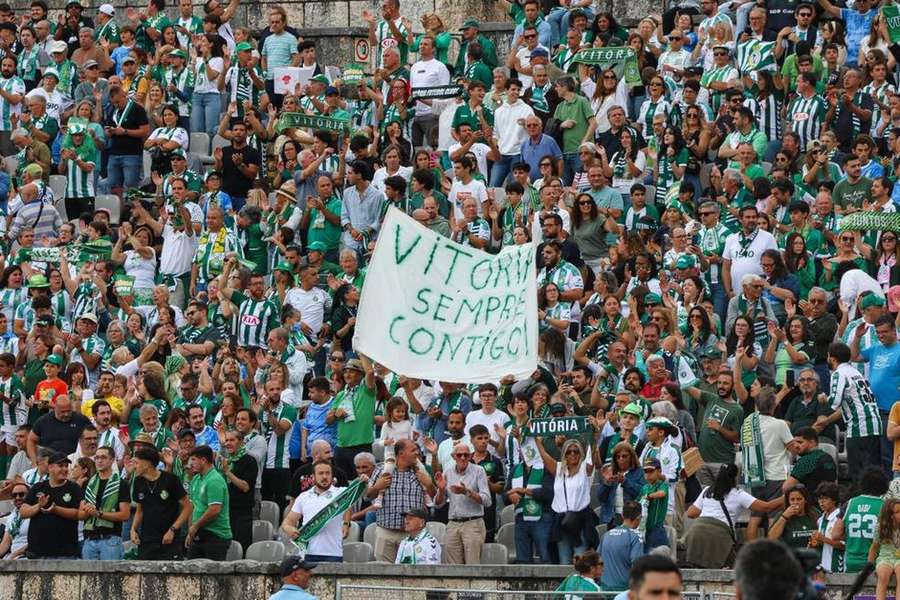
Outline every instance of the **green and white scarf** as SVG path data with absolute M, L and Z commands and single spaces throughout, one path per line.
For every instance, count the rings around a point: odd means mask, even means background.
M 764 450 L 760 422 L 760 414 L 757 410 L 745 419 L 740 432 L 740 442 L 742 453 L 742 477 L 744 484 L 750 487 L 761 487 L 767 484 L 764 466 Z
M 299 529 L 298 537 L 293 540 L 300 550 L 300 554 L 304 555 L 311 539 L 317 535 L 331 520 L 347 511 L 362 495 L 365 491 L 367 486 L 362 479 L 357 478 L 339 493 L 333 497 L 329 503 L 318 512 Z
M 97 507 L 99 512 L 115 512 L 118 507 L 118 499 L 120 484 L 120 476 L 114 472 L 107 481 L 102 497 L 98 499 L 97 495 L 101 479 L 98 475 L 94 475 L 89 481 L 85 489 L 84 498 L 86 502 Z M 114 526 L 113 522 L 108 520 L 102 519 L 97 515 L 86 520 L 84 526 L 85 531 L 91 531 L 99 527 L 110 528 Z
M 511 487 L 534 489 L 541 487 L 544 471 L 543 464 L 538 458 L 529 466 L 527 457 L 521 443 L 519 449 L 519 461 L 512 466 L 511 479 Z M 515 510 L 516 514 L 522 514 L 523 521 L 539 521 L 543 511 L 543 505 L 532 497 L 523 494 Z M 514 449 L 515 438 L 510 432 L 507 436 L 508 456 L 513 457 L 517 455 Z

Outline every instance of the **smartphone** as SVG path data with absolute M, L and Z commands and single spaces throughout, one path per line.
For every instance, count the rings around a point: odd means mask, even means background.
M 786 373 L 786 378 L 785 383 L 788 388 L 793 388 L 796 384 L 796 374 L 794 370 L 788 370 Z

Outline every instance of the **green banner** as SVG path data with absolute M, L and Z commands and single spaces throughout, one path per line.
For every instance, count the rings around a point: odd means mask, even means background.
M 462 95 L 463 89 L 461 85 L 449 85 L 445 86 L 423 87 L 411 89 L 411 99 L 441 99 L 457 97 Z
M 894 4 L 887 4 L 882 6 L 882 14 L 887 27 L 891 43 L 897 43 L 900 39 L 900 8 Z
M 591 427 L 586 417 L 574 416 L 572 417 L 564 417 L 537 419 L 533 419 L 529 422 L 526 433 L 527 437 L 553 437 L 559 435 L 569 437 L 590 432 Z
M 348 84 L 353 84 L 357 83 L 365 78 L 365 68 L 362 64 L 353 62 L 347 64 L 343 72 L 342 80 Z
M 605 68 L 612 68 L 621 69 L 626 85 L 633 87 L 642 85 L 641 77 L 636 54 L 630 47 L 618 47 L 591 48 L 579 51 L 572 60 L 577 63 L 598 66 Z
M 900 213 L 890 213 L 863 211 L 859 211 L 843 217 L 840 222 L 839 227 L 841 231 L 853 230 L 866 231 L 885 231 L 900 232 Z
M 305 553 L 306 547 L 311 539 L 334 518 L 342 514 L 362 496 L 367 486 L 366 482 L 361 479 L 357 478 L 338 494 L 333 497 L 329 503 L 317 513 L 299 529 L 298 537 L 292 541 L 301 549 L 301 553 Z
M 329 117 L 308 115 L 301 113 L 283 113 L 278 119 L 276 126 L 276 130 L 279 134 L 284 130 L 290 128 L 309 128 L 317 130 L 340 131 L 349 131 L 350 127 L 350 121 L 346 119 L 341 119 Z

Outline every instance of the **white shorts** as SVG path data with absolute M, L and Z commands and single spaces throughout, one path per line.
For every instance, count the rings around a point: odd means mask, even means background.
M 9 446 L 16 447 L 15 434 L 19 427 L 18 425 L 11 426 L 7 425 L 3 425 L 0 429 L 2 432 L 2 436 L 0 436 L 0 441 L 4 442 Z

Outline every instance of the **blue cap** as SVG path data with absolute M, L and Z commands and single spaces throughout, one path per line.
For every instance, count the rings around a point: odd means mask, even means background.
M 538 47 L 531 51 L 530 58 L 540 57 L 549 57 L 549 53 L 546 49 Z

